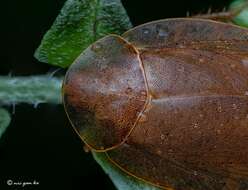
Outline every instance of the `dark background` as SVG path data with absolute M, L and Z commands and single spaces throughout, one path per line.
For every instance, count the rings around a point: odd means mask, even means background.
M 39 105 L 35 110 L 32 105 L 21 104 L 16 107 L 15 113 L 12 117 L 11 125 L 3 136 L 0 141 L 0 190 L 11 189 L 6 184 L 7 179 L 26 181 L 36 180 L 41 184 L 34 189 L 59 189 L 61 190 L 106 189 L 110 190 L 115 189 L 112 183 L 93 159 L 91 155 L 84 152 L 82 143 L 70 126 L 63 109 L 61 105 L 57 106 L 44 104 Z M 6 75 L 10 73 L 15 76 L 20 75 L 27 75 L 44 74 L 57 69 L 46 64 L 39 63 L 33 56 L 34 51 L 38 46 L 42 37 L 49 28 L 58 14 L 65 0 L 7 0 L 0 3 L 0 37 L 1 41 L 0 62 L 0 75 Z M 186 0 L 182 1 L 176 0 L 151 0 L 147 1 L 141 0 L 122 0 L 134 26 L 153 20 L 171 17 L 184 17 L 187 11 L 194 14 L 207 12 L 210 7 L 216 11 L 220 11 L 223 7 L 228 5 L 230 1 L 224 0 L 206 0 L 202 1 L 196 0 Z M 6 107 L 11 112 L 13 107 Z M 64 73 L 63 69 L 60 73 Z

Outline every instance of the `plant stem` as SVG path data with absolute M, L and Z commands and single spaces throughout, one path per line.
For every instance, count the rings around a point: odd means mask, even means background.
M 22 103 L 34 104 L 34 107 L 40 103 L 46 103 L 61 104 L 61 96 L 62 78 L 58 78 L 47 75 L 40 75 L 38 76 L 22 76 L 16 77 L 4 76 L 0 76 L 0 105 L 6 105 Z

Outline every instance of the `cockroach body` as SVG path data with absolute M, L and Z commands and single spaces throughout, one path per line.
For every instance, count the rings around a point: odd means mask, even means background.
M 150 183 L 166 189 L 185 190 L 222 190 L 239 190 L 248 189 L 248 30 L 234 25 L 200 19 L 184 18 L 160 20 L 142 25 L 128 31 L 121 36 L 109 35 L 97 41 L 82 53 L 70 67 L 65 78 L 63 88 L 63 94 L 65 109 L 72 124 L 83 141 L 94 151 L 104 152 L 108 157 L 110 161 L 129 174 Z

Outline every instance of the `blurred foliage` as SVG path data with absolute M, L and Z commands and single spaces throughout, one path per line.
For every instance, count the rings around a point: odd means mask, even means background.
M 110 177 L 117 189 L 122 190 L 160 190 L 160 188 L 156 187 L 153 186 L 129 175 L 125 173 L 116 166 L 109 161 L 107 155 L 104 153 L 100 153 L 92 152 L 95 159 L 109 177 Z
M 0 108 L 0 139 L 1 137 L 10 123 L 11 119 L 10 115 L 7 110 L 3 109 L 5 108 Z
M 67 67 L 79 56 L 82 51 L 92 43 L 98 39 L 110 33 L 115 34 L 120 34 L 124 32 L 132 26 L 124 8 L 122 5 L 120 0 L 68 0 L 64 5 L 60 13 L 53 24 L 51 28 L 45 35 L 39 47 L 35 52 L 35 56 L 39 61 L 62 67 Z
M 233 18 L 233 22 L 238 25 L 241 26 L 248 27 L 248 1 L 246 0 L 234 0 L 231 4 L 229 8 L 230 12 L 231 11 L 239 13 Z

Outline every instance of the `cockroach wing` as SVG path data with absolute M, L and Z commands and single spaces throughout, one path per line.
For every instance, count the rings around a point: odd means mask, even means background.
M 137 51 L 132 46 L 119 36 L 113 35 L 109 35 L 93 44 L 81 54 L 68 70 L 64 81 L 63 90 L 63 94 L 65 109 L 72 124 L 79 135 L 86 144 L 93 149 L 103 151 L 119 145 L 128 136 L 145 105 L 147 93 L 144 76 Z
M 137 48 L 144 68 L 148 89 L 149 100 L 143 113 L 143 119 L 139 120 L 126 142 L 119 147 L 106 153 L 111 161 L 129 174 L 166 189 L 185 190 L 241 190 L 248 189 L 248 53 L 248 30 L 226 24 L 211 21 L 194 19 L 169 19 L 145 24 L 126 33 L 122 36 Z

